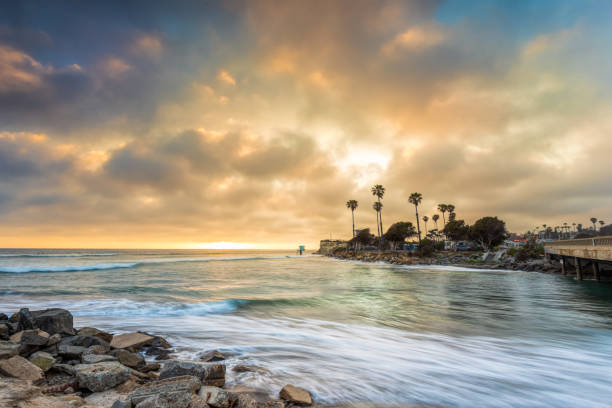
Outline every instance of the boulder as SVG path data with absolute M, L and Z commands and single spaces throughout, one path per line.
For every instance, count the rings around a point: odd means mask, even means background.
M 110 351 L 110 344 L 98 337 L 93 336 L 79 335 L 74 336 L 64 337 L 60 343 L 62 345 L 78 346 L 86 348 L 90 347 L 95 345 L 104 347 L 106 351 Z
M 85 350 L 83 354 L 93 354 L 100 355 L 107 354 L 109 350 L 107 347 L 100 345 L 94 345 L 89 347 Z
M 85 401 L 89 406 L 102 407 L 110 407 L 115 401 L 120 400 L 125 400 L 126 396 L 122 395 L 114 389 L 110 389 L 105 391 L 93 393 L 85 397 Z
M 110 346 L 115 349 L 130 349 L 137 350 L 146 345 L 152 344 L 155 338 L 151 336 L 144 333 L 136 332 L 131 333 L 127 333 L 113 336 Z
M 143 366 L 138 368 L 138 371 L 145 373 L 151 372 L 152 371 L 156 371 L 160 369 L 161 367 L 160 363 L 147 363 Z
M 9 319 L 9 317 L 4 313 L 0 313 L 0 321 L 8 321 Z
M 117 361 L 117 358 L 111 355 L 90 354 L 86 354 L 84 353 L 81 358 L 82 363 L 85 364 L 94 364 L 102 362 Z
M 198 395 L 194 394 L 192 396 L 188 406 L 188 408 L 209 408 L 210 406 Z
M 19 344 L 17 344 L 10 342 L 0 340 L 0 360 L 5 359 L 7 359 L 18 354 L 19 354 L 19 348 L 20 348 Z
M 57 354 L 66 360 L 80 360 L 83 353 L 87 350 L 85 347 L 79 346 L 66 345 L 60 343 L 57 347 Z
M 218 387 L 210 386 L 202 386 L 198 394 L 207 404 L 215 408 L 228 408 L 232 405 L 231 402 L 231 394 L 225 390 Z
M 51 346 L 60 343 L 62 339 L 61 335 L 56 333 L 50 336 L 47 343 L 47 346 Z
M 200 357 L 200 360 L 206 362 L 212 362 L 221 361 L 225 360 L 225 356 L 217 350 L 207 352 Z
M 102 363 L 90 364 L 79 364 L 74 367 L 75 373 L 80 386 L 88 389 L 93 392 L 100 392 L 114 387 L 126 381 L 130 376 L 130 370 L 126 367 L 117 362 L 100 362 Z
M 65 309 L 53 308 L 44 310 L 31 312 L 33 318 L 36 326 L 41 329 L 52 335 L 57 333 L 63 335 L 74 335 L 73 322 L 73 317 L 71 313 Z
M 133 408 L 133 406 L 130 400 L 122 401 L 124 400 L 117 399 L 111 406 L 110 408 Z
M 122 349 L 113 350 L 111 354 L 116 357 L 122 364 L 132 368 L 137 368 L 145 366 L 146 363 L 144 358 L 141 354 L 137 353 L 132 353 L 126 350 Z
M 10 341 L 21 344 L 31 346 L 41 346 L 46 345 L 49 339 L 50 335 L 46 332 L 39 329 L 31 329 L 27 330 L 23 330 L 19 332 L 14 334 L 10 337 Z
M 0 339 L 3 340 L 8 340 L 10 332 L 9 327 L 7 323 L 0 323 Z
M 312 398 L 309 392 L 301 388 L 291 385 L 287 385 L 283 387 L 279 394 L 280 398 L 284 400 L 295 404 L 304 405 L 312 405 Z
M 28 308 L 23 308 L 18 312 L 16 314 L 16 321 L 18 325 L 18 330 L 29 330 L 37 328 L 33 317 Z
M 194 376 L 200 379 L 204 385 L 209 385 L 221 387 L 225 384 L 225 376 L 226 368 L 224 364 L 214 363 L 205 363 L 175 360 L 165 362 L 160 372 L 160 379 L 163 379 L 187 375 Z
M 31 355 L 29 359 L 31 363 L 32 363 L 41 369 L 45 372 L 49 370 L 52 365 L 57 361 L 51 354 L 41 351 L 40 351 Z
M 186 394 L 189 398 L 201 388 L 201 383 L 198 378 L 191 376 L 182 376 L 151 382 L 135 390 L 130 394 L 129 399 L 135 407 L 142 402 L 151 398 L 155 398 L 159 396 L 163 396 L 169 399 L 182 399 Z M 187 405 L 189 402 L 188 398 Z
M 241 393 L 237 395 L 232 408 L 260 408 L 260 403 L 254 396 L 249 393 Z
M 23 380 L 36 381 L 42 380 L 44 376 L 43 372 L 44 371 L 21 356 L 14 356 L 8 359 L 0 361 L 0 373 L 10 377 L 18 378 Z
M 158 395 L 147 399 L 141 402 L 134 407 L 137 408 L 191 408 L 190 404 L 194 394 L 181 394 L 174 396 L 170 397 L 165 395 Z
M 77 334 L 79 335 L 92 336 L 98 337 L 108 343 L 112 342 L 113 335 L 109 333 L 100 330 L 92 327 L 85 327 L 78 330 Z

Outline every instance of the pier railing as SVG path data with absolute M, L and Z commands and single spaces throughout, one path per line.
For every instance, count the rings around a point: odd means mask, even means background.
M 577 239 L 563 240 L 547 242 L 543 243 L 545 247 L 555 247 L 578 246 L 586 247 L 589 246 L 605 246 L 612 247 L 612 236 L 606 236 L 602 237 L 586 238 Z

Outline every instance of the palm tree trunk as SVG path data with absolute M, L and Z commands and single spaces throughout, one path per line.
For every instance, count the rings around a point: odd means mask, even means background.
M 421 243 L 421 235 L 420 226 L 418 210 L 418 206 L 416 204 L 415 206 L 416 217 L 417 223 L 417 228 L 419 240 L 419 246 Z
M 383 227 L 382 218 L 382 209 L 380 212 L 380 221 L 381 239 L 382 241 L 382 236 L 384 231 Z M 380 198 L 379 196 L 378 201 L 380 204 Z
M 354 214 L 354 210 L 352 210 L 352 230 L 353 234 L 352 235 L 354 239 L 355 237 L 355 229 Z

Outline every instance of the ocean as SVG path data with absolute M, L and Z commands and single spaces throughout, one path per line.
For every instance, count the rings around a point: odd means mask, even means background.
M 295 252 L 261 251 L 152 250 L 7 250 L 0 250 L 0 312 L 11 313 L 22 307 L 40 308 L 63 307 L 74 313 L 76 326 L 92 326 L 116 333 L 139 330 L 162 335 L 170 341 L 180 357 L 197 359 L 199 355 L 215 348 L 228 355 L 228 382 L 262 389 L 275 394 L 288 382 L 310 390 L 317 402 L 328 404 L 368 402 L 379 405 L 433 404 L 454 407 L 610 407 L 612 403 L 612 284 L 578 281 L 570 277 L 518 271 L 482 270 L 436 266 L 398 266 L 342 261 L 314 255 L 296 256 Z M 231 368 L 239 364 L 257 367 L 253 372 L 236 373 Z

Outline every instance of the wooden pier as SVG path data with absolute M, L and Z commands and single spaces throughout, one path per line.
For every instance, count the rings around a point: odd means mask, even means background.
M 560 260 L 562 268 L 562 273 L 565 275 L 575 274 L 577 280 L 589 279 L 593 279 L 597 281 L 605 280 L 607 281 L 612 280 L 612 236 L 554 241 L 544 243 L 545 254 L 548 259 L 556 259 Z

